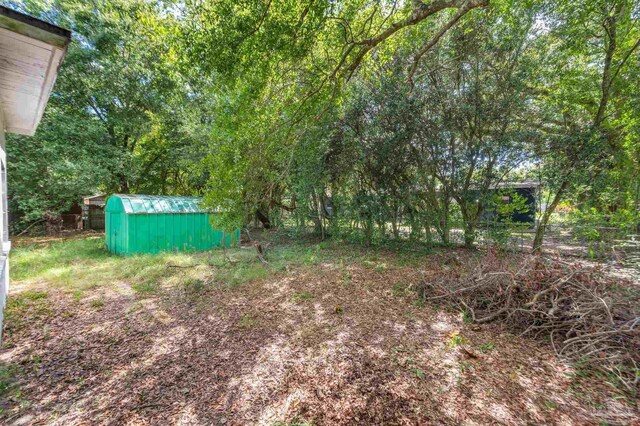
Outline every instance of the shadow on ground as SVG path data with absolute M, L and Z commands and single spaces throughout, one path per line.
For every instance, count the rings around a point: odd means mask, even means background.
M 5 424 L 168 424 L 193 425 L 310 423 L 315 424 L 597 424 L 604 421 L 631 423 L 637 414 L 629 404 L 587 387 L 575 386 L 576 371 L 556 360 L 548 349 L 502 332 L 494 327 L 465 325 L 459 315 L 416 305 L 411 286 L 423 272 L 416 268 L 326 264 L 298 267 L 232 289 L 210 282 L 196 288 L 168 288 L 146 295 L 102 289 L 101 302 L 73 300 L 73 296 L 52 290 L 43 299 L 33 298 L 20 311 L 20 319 L 8 324 L 1 360 L 17 379 L 4 401 L 0 419 Z

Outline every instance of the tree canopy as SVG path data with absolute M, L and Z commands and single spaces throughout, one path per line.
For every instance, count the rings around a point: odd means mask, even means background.
M 554 208 L 566 201 L 577 212 L 596 214 L 610 225 L 637 226 L 640 197 L 640 89 L 637 84 L 640 73 L 640 6 L 632 0 L 507 0 L 319 1 L 315 0 L 127 1 L 32 0 L 9 5 L 73 30 L 73 39 L 41 126 L 35 138 L 14 137 L 8 142 L 12 209 L 23 225 L 49 211 L 60 213 L 81 196 L 97 191 L 202 195 L 210 206 L 222 209 L 220 224 L 231 229 L 257 219 L 266 227 L 286 223 L 301 227 L 312 224 L 319 233 L 357 233 L 369 241 L 385 234 L 449 243 L 451 228 L 463 229 L 465 243 L 471 246 L 494 191 L 502 182 L 527 179 L 543 184 L 546 208 L 540 219 L 534 246 L 539 246 Z

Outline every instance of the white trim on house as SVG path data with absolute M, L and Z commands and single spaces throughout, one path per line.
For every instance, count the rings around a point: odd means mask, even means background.
M 0 5 L 0 340 L 2 335 L 3 312 L 9 290 L 9 254 L 11 247 L 8 224 L 7 169 L 7 161 L 5 149 L 5 133 L 13 133 L 27 135 L 34 135 L 47 103 L 60 66 L 70 40 L 70 32 L 39 20 L 4 7 Z
M 47 23 L 0 6 L 0 101 L 4 104 L 5 132 L 27 135 L 34 135 L 41 119 L 70 39 L 70 34 L 66 31 Z

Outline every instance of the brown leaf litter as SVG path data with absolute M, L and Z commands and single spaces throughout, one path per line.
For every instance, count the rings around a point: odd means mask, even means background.
M 195 297 L 175 288 L 145 297 L 119 292 L 105 293 L 101 310 L 72 300 L 71 296 L 50 289 L 46 310 L 23 310 L 20 323 L 8 324 L 0 361 L 14 369 L 21 393 L 4 402 L 0 420 L 4 424 L 103 425 L 229 425 L 309 422 L 315 425 L 382 424 L 414 425 L 431 424 L 561 424 L 638 423 L 637 401 L 625 399 L 603 379 L 581 377 L 580 371 L 558 360 L 549 346 L 510 334 L 496 325 L 468 325 L 458 313 L 417 305 L 413 285 L 426 277 L 466 268 L 445 261 L 452 256 L 445 252 L 416 267 L 371 268 L 358 263 L 342 266 L 332 263 L 297 268 L 232 289 L 209 286 Z M 456 262 L 470 263 L 463 251 L 455 257 Z

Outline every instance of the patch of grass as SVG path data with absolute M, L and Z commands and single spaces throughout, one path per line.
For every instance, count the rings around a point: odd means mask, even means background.
M 6 400 L 10 398 L 15 400 L 20 397 L 21 392 L 16 379 L 16 375 L 18 372 L 18 368 L 14 365 L 8 364 L 10 365 L 0 365 L 0 401 Z M 0 415 L 5 409 L 0 406 Z
M 99 298 L 94 299 L 91 301 L 91 305 L 93 308 L 100 309 L 104 307 L 105 303 L 105 301 L 103 297 L 99 297 Z
M 34 300 L 43 299 L 48 297 L 48 293 L 43 291 L 26 291 L 21 294 L 21 298 L 29 300 Z
M 592 377 L 593 373 L 588 364 L 582 361 L 579 361 L 571 364 L 575 371 L 571 373 L 567 373 L 567 376 L 574 379 L 579 378 L 587 378 Z
M 341 275 L 340 283 L 344 285 L 348 285 L 351 284 L 352 278 L 350 271 L 346 270 Z
M 62 289 L 77 301 L 89 295 L 91 289 L 103 287 L 109 288 L 120 282 L 130 285 L 134 292 L 143 297 L 176 285 L 183 288 L 191 295 L 203 291 L 213 274 L 213 280 L 227 288 L 235 288 L 266 277 L 294 266 L 310 265 L 334 258 L 333 243 L 326 242 L 318 244 L 294 243 L 267 248 L 265 256 L 269 264 L 264 265 L 258 261 L 254 250 L 236 248 L 228 249 L 227 254 L 234 262 L 229 262 L 220 249 L 199 253 L 168 253 L 137 255 L 125 257 L 113 255 L 106 250 L 103 236 L 92 235 L 68 240 L 56 240 L 32 243 L 25 239 L 15 247 L 10 260 L 13 271 L 13 281 L 28 289 L 41 287 L 44 283 L 47 287 Z M 11 297 L 14 307 L 29 300 L 46 297 L 45 293 L 40 292 L 32 294 L 26 293 L 22 299 Z M 194 268 L 172 268 L 167 265 L 194 266 Z M 204 272 L 194 265 L 208 265 Z M 190 278 L 185 281 L 181 276 L 187 271 Z
M 494 349 L 495 349 L 495 344 L 492 342 L 485 342 L 487 343 L 483 343 L 479 346 L 479 350 L 484 353 L 491 351 Z
M 545 407 L 543 408 L 548 411 L 552 411 L 557 410 L 559 406 L 558 403 L 555 402 L 550 400 L 545 400 L 544 403 Z
M 206 285 L 204 281 L 199 278 L 190 277 L 186 277 L 181 280 L 181 285 L 187 295 L 196 295 L 201 293 L 205 289 Z
M 392 288 L 392 294 L 397 297 L 401 297 L 406 295 L 407 294 L 409 285 L 406 284 L 401 282 L 395 282 Z
M 387 271 L 387 264 L 385 263 L 379 263 L 375 266 L 374 270 L 377 272 L 384 272 L 386 269 Z
M 252 328 L 256 323 L 256 321 L 252 316 L 250 313 L 244 313 L 240 319 L 238 323 L 239 327 L 246 329 Z
M 256 260 L 256 262 L 250 263 L 244 263 L 220 270 L 216 275 L 217 278 L 229 288 L 236 288 L 246 283 L 267 277 L 271 273 L 269 269 Z
M 292 296 L 292 300 L 296 303 L 303 302 L 301 301 L 311 300 L 314 296 L 313 294 L 307 291 L 302 291 L 300 292 L 295 292 Z
M 414 375 L 419 379 L 424 379 L 425 377 L 425 373 L 422 369 L 418 368 L 412 368 L 411 370 Z
M 38 291 L 24 291 L 26 292 L 11 294 L 8 298 L 5 310 L 5 327 L 9 330 L 17 330 L 29 325 L 32 320 L 48 317 L 51 313 L 51 306 L 47 299 L 48 296 L 46 292 Z
M 16 247 L 10 259 L 13 270 L 13 280 L 28 288 L 44 282 L 50 287 L 61 288 L 69 292 L 77 290 L 83 291 L 102 286 L 111 286 L 117 282 L 127 281 L 139 284 L 143 282 L 157 282 L 177 273 L 166 266 L 167 262 L 179 256 L 185 262 L 190 259 L 189 255 L 162 254 L 121 257 L 109 253 L 104 246 L 104 237 L 93 236 L 62 241 L 55 241 L 44 244 L 23 244 Z M 143 285 L 138 288 L 144 292 L 151 286 Z
M 150 280 L 149 281 L 145 281 L 139 282 L 132 284 L 132 287 L 134 291 L 140 295 L 143 295 L 153 293 L 157 291 L 157 283 L 154 282 Z

